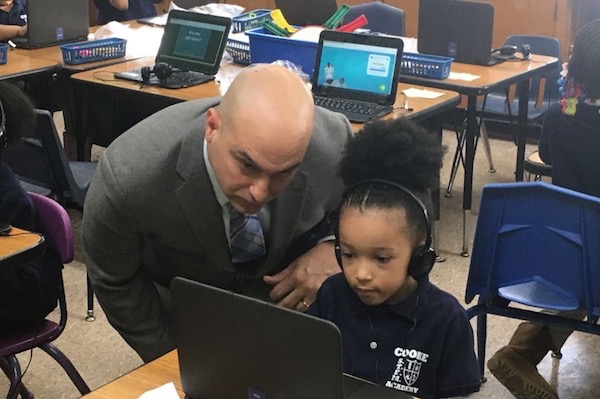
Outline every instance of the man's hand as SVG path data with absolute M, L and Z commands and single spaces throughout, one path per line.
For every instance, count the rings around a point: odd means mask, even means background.
M 341 271 L 335 258 L 334 245 L 334 241 L 328 241 L 319 244 L 295 260 L 285 269 L 276 275 L 263 277 L 264 281 L 273 287 L 270 293 L 270 298 L 280 306 L 305 312 L 316 298 L 316 294 L 321 285 L 326 278 Z

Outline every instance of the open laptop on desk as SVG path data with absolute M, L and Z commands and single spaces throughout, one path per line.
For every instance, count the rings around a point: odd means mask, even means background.
M 417 44 L 419 53 L 439 55 L 453 57 L 456 62 L 479 65 L 490 66 L 505 61 L 507 57 L 497 57 L 492 54 L 492 38 L 494 15 L 494 9 L 491 4 L 470 2 L 461 0 L 420 0 L 419 9 L 418 38 Z
M 27 32 L 26 36 L 12 39 L 12 41 L 17 47 L 31 49 L 52 46 L 67 42 L 82 41 L 86 41 L 89 31 L 89 13 L 87 0 L 27 0 Z
M 259 399 L 407 399 L 409 395 L 342 374 L 342 353 L 340 332 L 336 326 L 330 322 L 251 298 L 182 278 L 174 278 L 171 288 L 175 321 L 174 332 L 178 349 L 182 387 L 188 399 L 246 398 Z
M 280 9 L 283 15 L 290 24 L 299 26 L 316 25 L 323 25 L 337 10 L 336 0 L 275 0 L 275 4 L 276 8 Z
M 399 37 L 366 35 L 329 31 L 323 31 L 320 36 L 312 85 L 313 96 L 317 105 L 342 113 L 352 122 L 364 122 L 390 113 L 396 100 L 397 86 L 403 49 L 403 42 Z
M 178 10 L 173 10 L 169 13 L 167 22 L 155 62 L 160 64 L 162 68 L 145 68 L 124 72 L 115 73 L 116 78 L 139 82 L 145 84 L 170 88 L 179 88 L 193 86 L 213 80 L 219 68 L 220 63 L 226 44 L 231 24 L 231 19 L 222 17 Z

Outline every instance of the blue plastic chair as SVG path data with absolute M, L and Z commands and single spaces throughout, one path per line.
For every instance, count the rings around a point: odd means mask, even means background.
M 468 304 L 479 294 L 478 304 L 466 310 L 469 318 L 477 316 L 477 349 L 482 377 L 484 371 L 487 313 L 577 330 L 600 335 L 600 326 L 596 325 L 600 312 L 600 219 L 600 198 L 587 195 L 543 182 L 525 183 L 489 184 L 483 190 L 474 241 L 465 299 Z M 569 319 L 558 315 L 542 314 L 537 311 L 513 307 L 512 302 L 541 309 L 586 311 L 587 321 Z
M 363 27 L 372 31 L 392 35 L 401 36 L 405 36 L 405 15 L 403 10 L 390 5 L 375 1 L 375 2 L 362 4 L 351 7 L 344 17 L 343 22 L 345 24 L 364 14 L 369 23 Z

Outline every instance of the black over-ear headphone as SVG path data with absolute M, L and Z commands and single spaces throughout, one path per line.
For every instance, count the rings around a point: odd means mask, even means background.
M 505 59 L 508 61 L 525 61 L 530 59 L 531 55 L 531 46 L 528 44 L 522 44 L 520 50 L 522 57 L 519 57 L 515 55 L 517 51 L 519 51 L 518 47 L 513 45 L 505 45 L 499 48 L 493 49 L 492 52 L 495 55 Z
M 416 203 L 422 211 L 423 217 L 425 222 L 427 238 L 424 244 L 417 247 L 412 253 L 408 269 L 408 274 L 416 280 L 418 280 L 428 275 L 432 269 L 436 259 L 436 253 L 432 246 L 432 235 L 431 226 L 427 210 L 422 201 L 418 198 L 408 189 L 392 181 L 381 179 L 367 179 L 354 184 L 347 189 L 342 196 L 341 207 L 344 203 L 349 195 L 359 186 L 368 184 L 377 183 L 390 186 L 404 193 Z M 340 246 L 339 231 L 339 219 L 340 209 L 337 213 L 337 217 L 335 221 L 335 253 L 338 264 L 342 267 L 342 254 Z
M 163 80 L 167 78 L 175 72 L 175 68 L 168 64 L 164 62 L 158 62 L 153 67 L 145 66 L 141 68 L 141 75 L 143 83 L 148 83 L 153 72 L 159 80 Z
M 2 103 L 0 100 L 0 150 L 1 150 L 6 147 L 8 142 L 8 138 L 6 132 L 6 116 L 4 108 Z

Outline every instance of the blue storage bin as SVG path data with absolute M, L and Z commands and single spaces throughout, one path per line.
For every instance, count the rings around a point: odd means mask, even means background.
M 60 46 L 62 52 L 64 64 L 80 64 L 103 60 L 124 57 L 126 54 L 126 40 L 117 38 L 111 38 L 99 40 L 73 43 Z
M 0 43 L 0 64 L 6 64 L 7 60 L 8 50 L 9 45 L 2 43 Z
M 407 53 L 403 53 L 400 73 L 403 74 L 419 76 L 427 78 L 440 79 L 444 79 L 448 77 L 450 72 L 450 69 L 453 58 L 426 54 Z
M 261 27 L 261 28 L 250 30 L 246 32 L 250 39 L 250 55 L 252 63 L 270 63 L 277 60 L 288 60 L 298 66 L 312 78 L 313 71 L 315 65 L 318 43 L 298 40 L 273 35 Z

